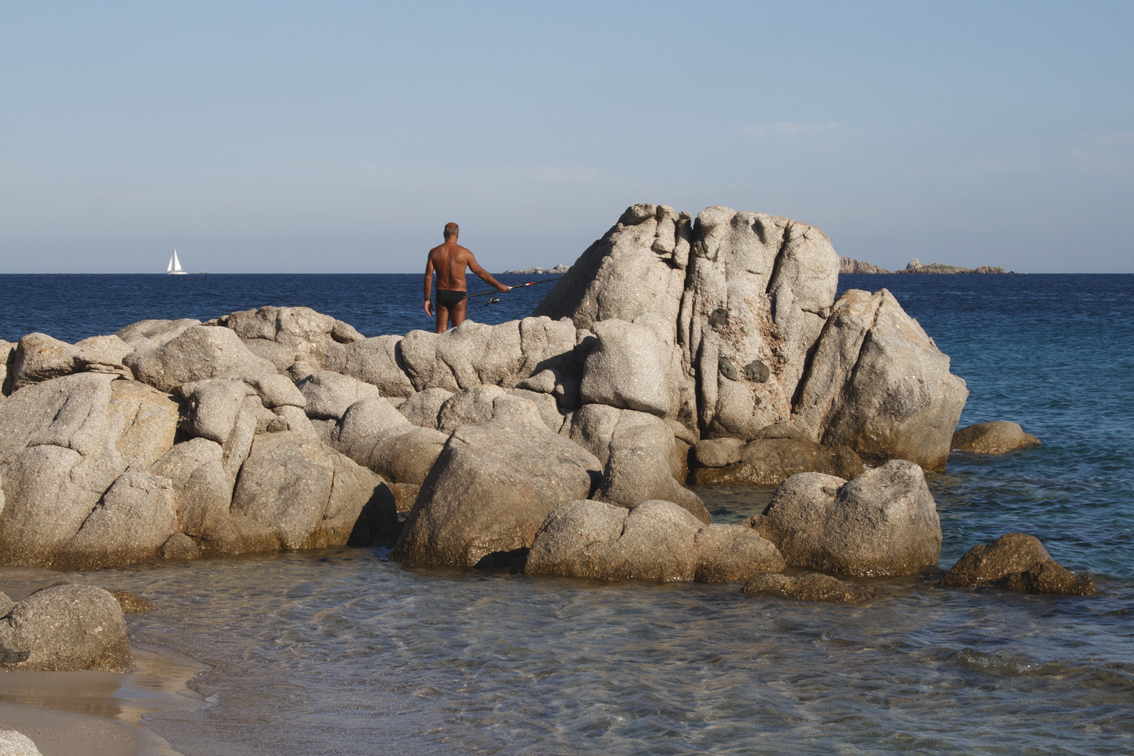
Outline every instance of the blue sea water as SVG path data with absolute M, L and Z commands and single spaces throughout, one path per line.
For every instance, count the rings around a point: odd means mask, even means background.
M 128 618 L 135 643 L 173 648 L 210 665 L 192 683 L 207 702 L 202 709 L 150 715 L 146 724 L 184 754 L 833 754 L 1126 754 L 1134 752 L 1134 425 L 1134 275 L 843 276 L 839 288 L 890 289 L 946 353 L 971 392 L 960 424 L 1010 418 L 1044 441 L 1040 448 L 998 457 L 952 454 L 946 473 L 928 476 L 945 531 L 941 568 L 947 568 L 970 547 L 1014 530 L 1035 534 L 1065 566 L 1092 574 L 1102 591 L 1098 597 L 1028 597 L 997 590 L 944 590 L 928 579 L 878 581 L 881 598 L 854 608 L 745 597 L 733 586 L 605 584 L 405 568 L 389 560 L 389 549 L 340 550 L 133 567 L 64 577 L 138 592 L 158 602 L 159 610 Z M 367 336 L 428 327 L 418 276 L 0 276 L 0 340 L 37 330 L 70 341 L 115 330 L 141 318 L 213 317 L 265 304 L 306 305 L 351 323 Z M 718 520 L 735 520 L 760 511 L 771 489 L 699 489 Z M 494 323 L 527 315 L 548 288 L 537 286 L 502 296 L 498 306 L 472 301 L 471 318 Z M 14 594 L 60 579 L 56 573 L 0 569 L 0 586 Z

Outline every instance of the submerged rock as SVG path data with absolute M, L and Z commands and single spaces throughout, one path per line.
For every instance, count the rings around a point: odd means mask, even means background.
M 952 450 L 995 455 L 1033 447 L 1041 444 L 1040 440 L 1031 434 L 1025 433 L 1017 423 L 1006 421 L 993 421 L 991 422 L 971 425 L 954 433 L 952 439 Z
M 771 574 L 758 576 L 744 586 L 743 593 L 753 596 L 774 596 L 799 600 L 846 603 L 861 603 L 874 597 L 875 591 L 870 587 L 843 582 L 832 576 L 814 573 L 802 575 Z
M 1026 593 L 1065 595 L 1093 595 L 1098 591 L 1090 577 L 1079 576 L 1055 562 L 1037 538 L 1021 533 L 1009 533 L 988 544 L 978 545 L 969 550 L 943 578 L 942 584 L 954 587 L 974 587 L 982 585 L 995 585 Z

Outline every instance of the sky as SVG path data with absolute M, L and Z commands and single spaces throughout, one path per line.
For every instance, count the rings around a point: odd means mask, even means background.
M 717 205 L 787 217 L 822 228 L 838 253 L 895 270 L 915 258 L 964 266 L 997 265 L 1023 273 L 1133 273 L 1134 253 L 1134 2 L 538 2 L 71 2 L 0 0 L 0 273 L 162 273 L 174 247 L 188 271 L 219 273 L 416 273 L 449 220 L 461 224 L 461 240 L 490 271 L 571 263 L 633 204 L 652 201 L 692 213 Z

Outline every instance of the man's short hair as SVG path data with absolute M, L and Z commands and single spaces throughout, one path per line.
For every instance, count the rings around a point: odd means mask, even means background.
M 458 224 L 454 223 L 447 223 L 444 228 L 444 238 L 447 239 L 459 235 L 459 228 Z

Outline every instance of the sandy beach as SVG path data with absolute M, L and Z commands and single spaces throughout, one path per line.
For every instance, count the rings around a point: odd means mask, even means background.
M 195 709 L 203 705 L 202 699 L 185 685 L 202 667 L 193 660 L 167 652 L 132 647 L 137 669 L 128 675 L 109 672 L 44 672 L 10 671 L 0 672 L 0 729 L 14 729 L 31 738 L 45 756 L 173 756 L 180 754 L 168 742 L 145 727 L 143 717 L 151 712 Z

